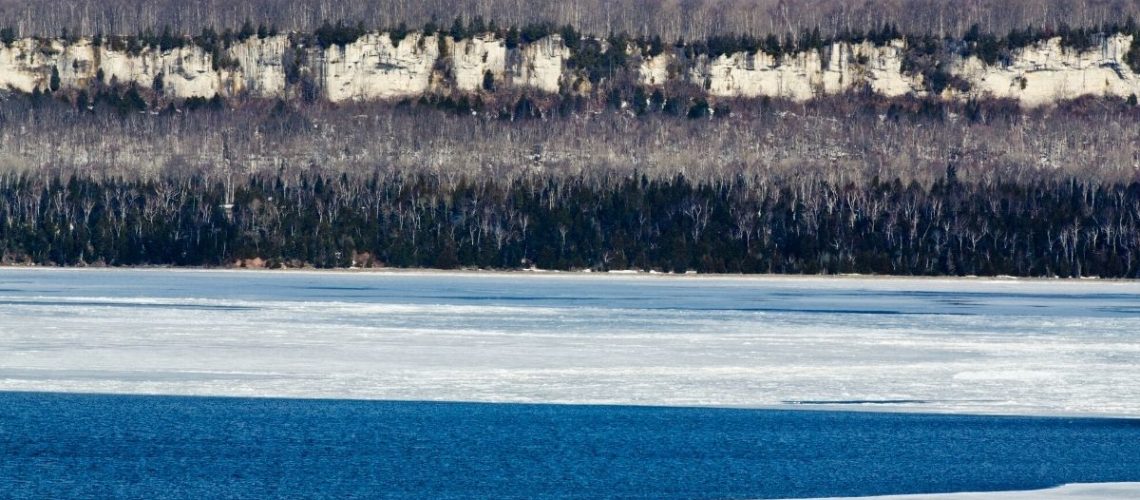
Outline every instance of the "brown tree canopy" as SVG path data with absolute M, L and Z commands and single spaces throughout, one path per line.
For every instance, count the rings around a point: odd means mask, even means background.
M 361 23 L 374 30 L 405 24 L 415 28 L 432 21 L 447 27 L 456 16 L 469 20 L 478 17 L 501 26 L 545 22 L 574 25 L 583 32 L 600 35 L 623 32 L 637 36 L 660 36 L 666 40 L 704 38 L 714 34 L 737 33 L 754 35 L 796 33 L 818 27 L 824 35 L 875 28 L 886 22 L 895 23 L 901 32 L 960 36 L 976 23 L 983 30 L 1000 34 L 1023 27 L 1091 26 L 1120 22 L 1140 12 L 1140 1 L 1134 0 L 311 0 L 149 0 L 0 0 L 0 24 L 13 28 L 22 36 L 59 36 L 65 29 L 72 34 L 131 34 L 168 25 L 185 33 L 196 33 L 206 26 L 237 29 L 244 21 L 296 31 L 312 31 L 325 20 Z

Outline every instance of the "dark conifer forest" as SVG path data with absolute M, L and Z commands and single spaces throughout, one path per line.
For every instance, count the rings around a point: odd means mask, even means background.
M 959 182 L 952 167 L 930 186 L 893 180 L 835 186 L 819 179 L 770 184 L 745 176 L 715 181 L 691 181 L 682 176 L 652 179 L 642 175 L 597 180 L 574 176 L 527 176 L 511 180 L 462 178 L 451 184 L 429 176 L 380 173 L 332 176 L 305 174 L 289 179 L 267 174 L 213 182 L 199 176 L 150 180 L 100 179 L 10 175 L 0 178 L 0 252 L 8 263 L 219 266 L 225 265 L 349 267 L 354 266 L 520 268 L 616 270 L 633 268 L 675 272 L 760 273 L 862 273 L 916 275 L 975 275 L 1140 277 L 1136 255 L 1140 247 L 1140 183 L 1089 184 L 1073 180 L 983 185 Z

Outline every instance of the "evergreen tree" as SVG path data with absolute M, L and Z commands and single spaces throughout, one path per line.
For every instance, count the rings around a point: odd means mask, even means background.
M 494 75 L 490 70 L 486 70 L 483 75 L 482 86 L 483 90 L 489 92 L 494 92 L 496 88 L 495 83 L 495 79 Z
M 51 92 L 55 92 L 59 90 L 61 86 L 61 80 L 59 72 L 57 67 L 53 66 L 52 69 L 49 81 L 49 88 Z

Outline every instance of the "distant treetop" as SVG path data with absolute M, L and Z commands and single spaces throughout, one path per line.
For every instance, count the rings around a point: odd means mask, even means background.
M 622 32 L 634 37 L 693 40 L 740 33 L 762 40 L 767 35 L 798 34 L 818 29 L 821 37 L 840 37 L 847 32 L 867 32 L 888 23 L 903 33 L 962 38 L 976 25 L 980 34 L 1005 34 L 1015 29 L 1057 30 L 1064 26 L 1098 26 L 1121 22 L 1129 16 L 1140 17 L 1140 2 L 1131 0 L 897 0 L 527 0 L 521 8 L 519 0 L 326 0 L 319 2 L 299 2 L 292 0 L 75 0 L 0 0 L 0 19 L 13 28 L 11 37 L 108 34 L 131 35 L 168 25 L 177 33 L 195 35 L 208 26 L 252 36 L 259 27 L 277 26 L 281 30 L 314 33 L 325 24 L 372 30 L 400 25 L 466 34 L 470 26 L 483 25 L 492 30 L 491 19 L 503 26 L 573 26 L 583 34 L 602 37 Z M 518 35 L 524 39 L 529 34 L 522 30 Z

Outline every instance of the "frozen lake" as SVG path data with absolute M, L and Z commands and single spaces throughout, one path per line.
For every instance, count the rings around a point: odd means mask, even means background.
M 61 270 L 0 268 L 0 391 L 42 391 L 147 394 L 306 397 L 436 401 L 583 403 L 707 406 L 864 408 L 964 413 L 1140 415 L 1140 282 L 821 278 L 727 278 L 626 275 L 263 272 L 139 270 Z

